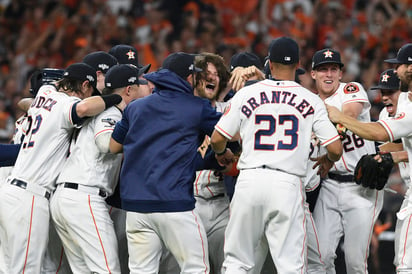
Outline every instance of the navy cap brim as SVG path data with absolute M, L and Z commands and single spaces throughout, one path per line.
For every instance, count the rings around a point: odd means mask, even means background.
M 394 64 L 400 64 L 404 63 L 395 58 L 391 58 L 393 59 L 388 59 L 384 60 L 384 62 Z
M 369 89 L 372 90 L 392 90 L 396 91 L 399 90 L 399 87 L 392 87 L 388 86 L 376 85 L 378 86 L 374 86 Z
M 139 85 L 147 85 L 148 83 L 148 81 L 144 79 L 139 78 L 138 81 Z
M 147 73 L 150 68 L 151 64 L 148 64 L 148 65 L 137 68 L 138 72 L 138 84 L 141 85 L 147 85 L 148 83 L 148 81 L 144 79 L 141 78 L 141 76 Z
M 320 65 L 327 64 L 337 64 L 341 67 L 340 68 L 344 67 L 344 64 L 339 62 L 328 60 L 327 61 L 323 61 L 316 64 L 317 65 L 312 68 L 314 69 L 320 66 Z
M 151 66 L 151 64 L 148 64 L 144 66 L 139 66 L 139 70 L 142 70 L 144 74 L 148 72 L 150 70 Z

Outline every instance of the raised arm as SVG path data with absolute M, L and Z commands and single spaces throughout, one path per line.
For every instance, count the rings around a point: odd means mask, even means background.
M 361 122 L 354 118 L 348 115 L 346 115 L 340 111 L 335 107 L 328 105 L 326 105 L 328 112 L 330 120 L 335 123 L 339 123 L 360 137 L 368 140 L 385 142 L 390 140 L 387 132 L 382 125 L 376 122 Z
M 89 97 L 81 101 L 76 105 L 76 110 L 75 108 L 76 113 L 79 118 L 90 117 L 94 116 L 100 113 L 106 109 L 110 107 L 118 104 L 121 103 L 122 99 L 121 95 L 115 94 L 111 94 L 109 95 L 95 96 Z

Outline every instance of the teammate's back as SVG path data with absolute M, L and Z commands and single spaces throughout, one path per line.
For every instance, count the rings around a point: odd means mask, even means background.
M 256 247 L 266 242 L 268 246 L 278 273 L 306 273 L 306 256 L 307 238 L 302 177 L 306 176 L 307 160 L 309 156 L 312 131 L 329 152 L 318 158 L 319 169 L 324 172 L 342 155 L 342 147 L 337 132 L 328 118 L 325 107 L 319 98 L 293 81 L 299 61 L 299 49 L 296 41 L 287 37 L 282 37 L 272 41 L 269 53 L 271 73 L 275 80 L 265 80 L 242 89 L 236 93 L 226 111 L 216 126 L 211 138 L 212 149 L 219 155 L 224 155 L 226 145 L 239 131 L 242 144 L 242 153 L 239 160 L 238 169 L 240 170 L 235 192 L 230 205 L 231 211 L 229 222 L 226 229 L 224 246 L 225 258 L 223 265 L 226 274 L 248 273 L 256 264 Z
M 29 182 L 35 182 L 51 190 L 55 189 L 53 185 L 59 173 L 68 154 L 71 137 L 70 133 L 73 129 L 70 117 L 72 115 L 70 102 L 74 103 L 80 99 L 76 97 L 71 97 L 64 93 L 58 92 L 54 86 L 46 85 L 40 89 L 29 110 L 25 132 L 26 134 L 21 147 L 20 152 L 11 176 Z
M 241 114 L 239 118 L 242 146 L 242 153 L 238 165 L 238 169 L 254 168 L 264 166 L 289 172 L 302 177 L 306 174 L 306 160 L 309 154 L 312 130 L 316 130 L 316 133 L 321 134 L 319 124 L 325 124 L 326 129 L 330 124 L 329 120 L 325 119 L 318 121 L 314 128 L 312 126 L 315 120 L 319 120 L 319 117 L 325 117 L 326 109 L 320 98 L 294 81 L 281 81 L 265 80 L 239 90 L 232 100 L 231 107 L 238 107 Z M 254 134 L 255 138 L 246 138 L 249 134 Z

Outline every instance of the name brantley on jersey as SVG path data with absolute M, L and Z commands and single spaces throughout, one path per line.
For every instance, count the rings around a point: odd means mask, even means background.
M 253 111 L 260 106 L 266 104 L 286 104 L 294 107 L 297 111 L 301 113 L 305 119 L 308 115 L 314 115 L 314 109 L 309 102 L 304 99 L 300 99 L 297 94 L 287 91 L 272 91 L 266 92 L 264 91 L 260 93 L 260 98 L 252 97 L 247 100 L 247 104 L 244 104 L 241 109 L 242 113 L 248 118 L 249 118 Z

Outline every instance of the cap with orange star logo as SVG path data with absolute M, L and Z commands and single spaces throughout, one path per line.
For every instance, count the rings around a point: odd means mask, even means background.
M 339 52 L 333 49 L 326 48 L 318 51 L 315 53 L 312 59 L 312 69 L 316 69 L 319 65 L 329 63 L 334 63 L 339 64 L 339 65 L 341 69 L 344 65 L 341 61 L 341 57 Z
M 381 73 L 379 80 L 379 84 L 370 88 L 372 90 L 378 89 L 389 90 L 399 90 L 400 88 L 400 80 L 393 69 L 388 69 Z

